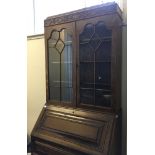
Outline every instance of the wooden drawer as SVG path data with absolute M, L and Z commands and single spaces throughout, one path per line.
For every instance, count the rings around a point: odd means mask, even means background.
M 59 147 L 57 144 L 57 146 L 44 142 L 36 140 L 35 142 L 34 140 L 33 146 L 34 146 L 32 154 L 37 155 L 89 155 L 72 149 L 65 148 L 59 145 Z

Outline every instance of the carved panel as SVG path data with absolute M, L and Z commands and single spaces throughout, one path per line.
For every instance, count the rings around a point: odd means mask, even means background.
M 37 137 L 64 146 L 62 147 L 66 147 L 77 150 L 81 150 L 82 152 L 90 154 L 92 151 L 95 154 L 101 155 L 102 153 L 107 151 L 106 148 L 108 144 L 109 146 L 113 122 L 114 117 L 111 117 L 111 115 L 107 116 L 101 120 L 91 119 L 93 118 L 88 117 L 89 115 L 86 117 L 75 116 L 74 114 L 55 111 L 47 110 L 44 115 L 41 121 L 41 124 L 37 130 Z M 87 113 L 87 111 L 84 112 Z
M 118 8 L 118 5 L 115 3 L 107 3 L 107 5 L 103 4 L 105 5 L 100 5 L 93 7 L 91 7 L 83 9 L 77 11 L 71 12 L 64 14 L 59 15 L 50 17 L 45 20 L 44 25 L 46 27 L 52 25 L 60 24 L 68 22 L 75 21 L 83 19 L 90 18 L 103 15 L 111 13 L 113 13 L 118 12 L 116 13 L 121 14 L 121 12 Z
M 104 126 L 104 122 L 97 121 L 84 118 L 80 118 L 75 116 L 69 115 L 65 117 L 60 115 L 59 114 L 59 113 L 49 115 L 48 113 L 46 116 L 45 115 L 43 121 L 42 128 L 50 131 L 55 132 L 66 135 L 70 135 L 70 136 L 79 138 L 83 140 L 95 142 L 97 142 L 98 138 L 99 138 L 98 136 L 101 132 Z

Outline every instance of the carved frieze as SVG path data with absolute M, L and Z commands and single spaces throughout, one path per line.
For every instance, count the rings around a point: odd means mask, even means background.
M 103 15 L 116 12 L 118 11 L 118 5 L 115 4 L 117 3 L 110 3 L 109 5 L 105 4 L 107 5 L 102 4 L 92 8 L 93 7 L 83 9 L 76 11 L 68 13 L 62 15 L 52 16 L 46 19 L 44 23 L 44 25 L 45 27 L 58 24 L 62 24 L 63 23 L 75 21 L 83 19 L 90 18 Z

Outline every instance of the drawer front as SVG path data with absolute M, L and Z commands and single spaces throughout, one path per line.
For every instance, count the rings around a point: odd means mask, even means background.
M 35 147 L 34 148 L 35 153 L 33 154 L 37 153 L 37 155 L 75 155 L 73 154 L 72 154 L 69 152 L 62 150 L 64 149 L 59 149 L 55 147 L 52 147 L 52 146 L 45 143 L 39 142 L 40 141 L 35 141 L 34 144 Z
M 76 151 L 72 149 L 65 148 L 57 145 L 57 146 L 50 144 L 44 141 L 41 141 L 37 139 L 38 140 L 34 140 L 33 143 L 33 149 L 32 154 L 35 155 L 89 155 L 84 153 L 77 151 Z

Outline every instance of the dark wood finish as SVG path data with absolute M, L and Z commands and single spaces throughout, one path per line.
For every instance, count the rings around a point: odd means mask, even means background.
M 121 28 L 122 22 L 120 9 L 116 3 L 109 3 L 100 5 L 55 16 L 49 17 L 45 20 L 45 40 L 46 62 L 46 103 L 40 115 L 32 132 L 32 154 L 37 155 L 121 155 L 120 151 L 121 141 L 121 99 Z M 73 52 L 72 53 L 72 72 L 73 94 L 71 103 L 51 100 L 49 94 L 49 70 L 51 69 L 49 65 L 49 57 L 48 40 L 54 30 L 60 31 L 64 28 L 68 30 L 72 33 Z M 91 24 L 95 26 L 98 22 L 103 22 L 105 27 L 111 33 L 109 45 L 105 41 L 101 47 L 101 49 L 93 59 L 87 59 L 87 55 L 80 55 L 81 50 L 79 36 L 84 31 L 86 24 Z M 100 98 L 90 100 L 86 103 L 82 103 L 80 93 L 80 80 L 85 81 L 88 76 L 88 81 L 92 81 L 94 78 L 94 95 L 96 95 L 96 81 L 98 74 L 101 74 L 106 77 L 108 82 L 110 81 L 111 88 L 111 104 L 107 106 Z M 93 45 L 92 46 L 96 51 L 95 43 L 92 39 L 95 33 L 89 37 L 92 38 L 87 42 Z M 104 55 L 101 51 L 106 51 L 109 57 L 108 59 L 103 59 Z M 94 62 L 94 71 L 93 73 L 89 70 Z M 107 70 L 107 72 L 103 72 L 102 68 Z M 88 47 L 84 51 L 89 52 Z M 101 85 L 99 80 L 97 86 Z M 86 92 L 83 91 L 87 95 L 87 92 Z
M 118 116 L 117 114 L 109 113 L 104 113 L 93 111 L 86 111 L 82 109 L 76 108 L 77 109 L 71 108 L 59 107 L 53 106 L 49 106 L 46 110 L 40 120 L 40 125 L 38 125 L 33 136 L 49 142 L 52 143 L 56 143 L 61 148 L 65 148 L 72 149 L 76 152 L 77 151 L 81 151 L 81 153 L 98 155 L 107 154 L 108 154 L 109 149 L 108 151 L 109 144 L 111 143 L 111 138 L 114 131 L 115 126 Z M 47 147 L 46 144 L 40 144 L 39 141 L 34 140 L 33 145 L 37 144 L 37 147 L 44 145 Z M 49 149 L 53 150 L 55 147 L 52 149 L 50 144 L 48 144 L 49 145 Z
M 122 13 L 120 9 L 116 3 L 108 3 L 104 4 L 91 7 L 78 10 L 62 14 L 54 16 L 49 17 L 45 20 L 44 24 L 46 28 L 47 27 L 53 25 L 65 23 L 75 21 L 81 20 L 89 18 L 93 18 L 94 17 L 107 15 L 112 14 L 117 14 L 121 19 L 121 15 Z

